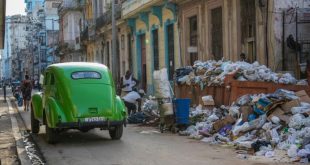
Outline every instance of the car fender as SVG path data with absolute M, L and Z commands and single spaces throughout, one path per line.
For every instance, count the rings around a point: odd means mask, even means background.
M 34 112 L 34 115 L 36 119 L 42 119 L 43 115 L 42 97 L 42 93 L 37 93 L 33 95 L 32 98 L 31 105 Z
M 45 107 L 46 123 L 50 128 L 55 128 L 57 127 L 57 123 L 64 122 L 68 121 L 67 120 L 64 113 L 63 112 L 61 108 L 54 98 L 50 97 L 48 99 Z
M 115 100 L 116 102 L 116 109 L 117 113 L 115 114 L 117 114 L 119 119 L 122 120 L 126 118 L 127 116 L 127 114 L 125 106 L 123 100 L 118 96 L 117 95 Z

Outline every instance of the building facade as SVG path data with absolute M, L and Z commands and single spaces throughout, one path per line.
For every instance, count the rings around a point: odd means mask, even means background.
M 237 61 L 241 53 L 245 53 L 247 58 L 248 62 L 252 62 L 256 61 L 269 67 L 276 71 L 288 71 L 300 78 L 299 69 L 300 67 L 297 61 L 302 61 L 296 58 L 292 59 L 289 51 L 296 53 L 294 50 L 288 50 L 286 40 L 290 34 L 296 39 L 297 26 L 296 15 L 299 9 L 309 8 L 309 1 L 301 0 L 209 0 L 175 0 L 179 7 L 179 18 L 181 47 L 182 65 L 191 65 L 197 60 L 207 60 L 211 59 L 218 60 L 223 59 Z M 304 36 L 307 32 L 309 35 L 309 25 L 302 24 L 299 28 L 299 35 Z
M 58 12 L 60 19 L 60 35 L 59 39 L 60 43 L 59 48 L 59 53 L 61 58 L 61 62 L 69 62 L 76 61 L 74 62 L 81 61 L 86 61 L 85 53 L 82 51 L 81 44 L 81 28 L 82 14 L 82 10 L 85 4 L 85 1 L 77 0 L 64 0 L 62 4 L 60 6 Z
M 27 46 L 28 26 L 27 27 L 28 17 L 26 16 L 18 15 L 14 15 L 7 18 L 6 24 L 8 28 L 7 31 L 6 44 L 5 53 L 5 57 L 7 61 L 5 65 L 6 70 L 9 70 L 10 73 L 5 75 L 12 80 L 20 80 L 23 78 L 24 74 L 24 64 L 22 60 L 23 59 L 25 55 L 24 51 L 26 50 Z
M 132 59 L 132 68 L 136 76 L 141 81 L 141 88 L 147 91 L 147 93 L 152 93 L 154 88 L 153 83 L 153 71 L 158 69 L 167 68 L 168 72 L 169 80 L 173 81 L 174 70 L 181 66 L 180 49 L 177 6 L 176 3 L 160 0 L 134 0 L 132 1 L 124 1 L 122 8 L 122 16 L 129 28 L 130 32 L 130 43 L 132 54 L 131 61 Z
M 59 22 L 58 9 L 60 5 L 62 2 L 62 0 L 45 0 L 43 5 L 44 7 L 44 16 L 45 14 L 44 26 L 46 34 L 45 33 L 46 39 L 46 55 L 47 65 L 49 65 L 53 63 L 57 63 L 59 60 L 58 58 L 59 56 L 56 51 L 57 46 L 59 38 Z

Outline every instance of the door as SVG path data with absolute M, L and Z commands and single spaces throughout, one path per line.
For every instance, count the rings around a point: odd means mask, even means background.
M 152 31 L 153 41 L 153 60 L 154 70 L 159 70 L 159 51 L 158 36 L 158 29 Z
M 129 33 L 127 36 L 128 51 L 128 61 L 129 65 L 128 66 L 130 71 L 132 71 L 133 67 L 132 69 L 133 62 L 132 64 L 132 50 L 131 46 L 132 48 L 131 41 L 131 36 Z
M 140 46 L 141 51 L 140 49 L 141 55 L 141 66 L 140 64 L 141 68 L 140 68 L 141 70 L 141 81 L 142 81 L 141 85 L 143 85 L 140 87 L 146 91 L 147 91 L 147 77 L 146 60 L 146 47 L 145 38 L 145 34 L 141 34 L 139 38 L 140 38 L 140 44 L 141 48 Z
M 211 12 L 211 22 L 212 30 L 211 28 L 212 42 L 212 53 L 214 57 L 215 60 L 221 60 L 223 57 L 223 40 L 222 23 L 222 7 L 217 7 L 219 8 L 212 9 Z
M 167 26 L 167 33 L 168 55 L 168 72 L 169 80 L 171 81 L 173 80 L 174 68 L 175 63 L 174 62 L 174 53 L 175 55 L 174 48 L 174 28 L 173 24 L 171 24 Z

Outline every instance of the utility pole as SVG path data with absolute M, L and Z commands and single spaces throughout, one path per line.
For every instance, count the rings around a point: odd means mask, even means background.
M 117 0 L 112 0 L 112 72 L 114 79 L 115 82 L 117 82 L 117 74 L 118 76 L 117 70 L 118 64 L 117 64 L 116 43 L 117 39 L 116 32 L 117 29 L 116 28 L 115 11 L 115 1 Z

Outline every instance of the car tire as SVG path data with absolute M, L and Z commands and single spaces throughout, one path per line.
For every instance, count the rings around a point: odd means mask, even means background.
M 57 133 L 55 129 L 54 128 L 50 128 L 46 122 L 46 141 L 50 144 L 55 144 L 57 141 Z
M 109 130 L 110 138 L 111 136 L 112 140 L 117 140 L 121 139 L 123 132 L 123 125 L 120 125 L 116 126 L 113 130 Z
M 38 120 L 36 118 L 35 120 L 34 112 L 32 106 L 31 107 L 31 129 L 32 133 L 36 134 L 39 133 L 40 129 L 40 124 Z

